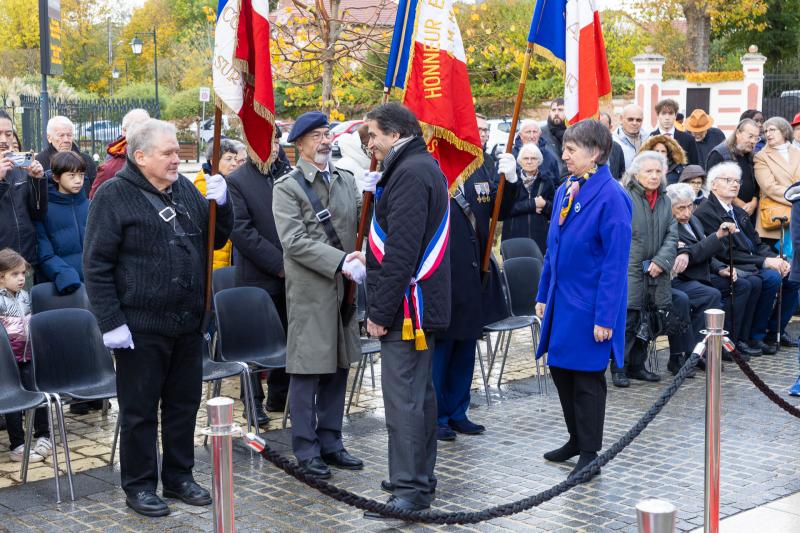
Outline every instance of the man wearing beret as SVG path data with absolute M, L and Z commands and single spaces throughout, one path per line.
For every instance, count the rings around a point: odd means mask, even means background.
M 348 371 L 351 363 L 359 360 L 361 353 L 357 321 L 341 307 L 346 295 L 344 278 L 361 283 L 366 275 L 364 254 L 354 250 L 361 199 L 353 175 L 334 166 L 331 161 L 331 134 L 327 117 L 321 112 L 309 112 L 298 117 L 287 139 L 298 148 L 299 156 L 296 168 L 275 181 L 272 205 L 276 228 L 283 250 L 288 320 L 287 372 L 290 376 L 289 404 L 292 420 L 292 447 L 299 464 L 307 474 L 323 478 L 331 477 L 329 466 L 354 470 L 363 468 L 363 462 L 347 452 L 342 441 L 341 430 Z

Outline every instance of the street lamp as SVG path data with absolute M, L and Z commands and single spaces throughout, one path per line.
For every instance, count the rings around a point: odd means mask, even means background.
M 141 55 L 143 50 L 143 43 L 137 36 L 139 35 L 152 37 L 154 46 L 154 70 L 155 88 L 156 110 L 156 117 L 160 119 L 160 105 L 158 93 L 158 78 L 157 55 L 157 33 L 155 27 L 151 32 L 136 32 L 134 37 L 130 43 L 131 48 L 134 55 Z
M 112 77 L 113 79 L 117 79 L 120 77 L 120 73 L 115 66 L 112 71 Z

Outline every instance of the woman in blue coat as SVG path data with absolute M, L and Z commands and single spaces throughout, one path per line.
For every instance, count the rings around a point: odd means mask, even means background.
M 605 370 L 612 355 L 620 366 L 623 362 L 627 293 L 627 272 L 631 235 L 632 201 L 611 175 L 606 164 L 612 148 L 612 139 L 608 129 L 597 120 L 584 120 L 567 129 L 563 139 L 563 157 L 571 177 L 556 192 L 548 235 L 547 248 L 535 311 L 544 320 L 537 358 L 548 352 L 548 362 L 560 399 L 569 436 L 568 442 L 560 448 L 543 454 L 546 460 L 562 462 L 579 455 L 577 465 L 569 476 L 574 476 L 594 459 L 601 448 L 606 400 Z
M 48 198 L 49 205 L 45 220 L 36 222 L 39 267 L 46 278 L 54 283 L 58 292 L 62 294 L 73 292 L 79 287 L 83 280 L 82 263 L 83 245 L 89 202 L 84 186 L 85 161 L 75 152 L 58 152 L 51 159 L 52 180 L 49 185 Z

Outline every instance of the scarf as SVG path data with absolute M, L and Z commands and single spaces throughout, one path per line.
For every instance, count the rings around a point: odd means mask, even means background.
M 651 210 L 654 209 L 658 198 L 658 189 L 650 191 L 645 191 L 645 196 L 647 201 L 650 206 Z
M 562 202 L 562 206 L 559 217 L 559 226 L 563 225 L 564 222 L 572 207 L 574 200 L 577 196 L 582 185 L 598 170 L 596 166 L 581 177 L 571 176 L 566 183 L 567 188 Z M 575 207 L 575 211 L 577 212 L 581 209 L 578 203 Z
M 524 187 L 530 192 L 532 186 L 534 182 L 538 176 L 538 171 L 534 174 L 530 175 L 523 171 L 522 174 L 522 182 Z
M 405 137 L 397 140 L 392 146 L 386 155 L 383 161 L 382 168 L 384 169 L 388 168 L 391 163 L 397 156 L 397 152 L 415 137 Z
M 557 139 L 559 143 L 562 143 L 564 134 L 566 130 L 566 126 L 563 121 L 561 124 L 555 124 L 549 116 L 547 120 L 548 127 L 553 136 Z

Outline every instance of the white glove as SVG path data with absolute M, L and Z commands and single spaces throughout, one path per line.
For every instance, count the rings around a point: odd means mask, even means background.
M 214 200 L 220 206 L 224 205 L 227 200 L 227 184 L 223 176 L 219 174 L 217 174 L 206 177 L 206 200 Z
M 129 348 L 133 349 L 134 345 L 131 333 L 126 323 L 103 334 L 103 341 L 106 347 L 110 349 L 122 349 Z
M 360 260 L 354 258 L 349 261 L 345 261 L 342 266 L 342 272 L 347 278 L 361 285 L 366 277 L 366 268 Z
M 375 192 L 377 183 L 379 182 L 382 176 L 382 172 L 370 171 L 366 170 L 363 174 L 359 181 L 359 185 L 363 191 L 368 192 Z
M 498 156 L 498 172 L 505 175 L 505 178 L 508 183 L 514 183 L 518 180 L 517 169 L 517 163 L 512 154 L 507 153 L 503 153 Z

